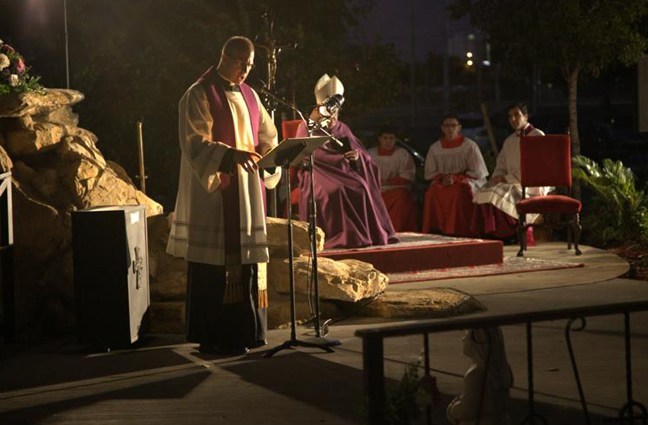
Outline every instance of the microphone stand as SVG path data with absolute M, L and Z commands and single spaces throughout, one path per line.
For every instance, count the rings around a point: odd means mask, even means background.
M 299 346 L 303 347 L 320 348 L 327 352 L 335 352 L 331 348 L 326 345 L 303 341 L 297 339 L 296 330 L 296 312 L 295 289 L 294 266 L 293 239 L 292 206 L 290 200 L 290 196 L 291 188 L 290 179 L 287 179 L 286 188 L 286 193 L 288 201 L 287 206 L 288 218 L 287 218 L 289 262 L 289 280 L 290 302 L 290 310 L 291 334 L 290 339 L 275 347 L 266 353 L 264 357 L 269 358 L 281 350 Z M 286 161 L 283 166 L 284 172 L 289 173 L 290 161 Z
M 298 346 L 315 348 L 319 348 L 327 352 L 334 352 L 331 346 L 340 345 L 339 341 L 328 342 L 320 341 L 312 342 L 302 341 L 297 339 L 296 330 L 296 313 L 295 292 L 293 238 L 292 209 L 292 203 L 290 202 L 291 190 L 291 183 L 289 177 L 286 182 L 287 217 L 289 263 L 289 283 L 291 315 L 291 338 L 280 345 L 272 349 L 265 354 L 265 357 L 271 357 L 281 350 Z M 319 293 L 317 276 L 318 272 L 316 258 L 317 254 L 316 249 L 317 244 L 316 240 L 315 221 L 309 222 L 309 234 L 313 258 L 314 260 L 312 269 L 315 277 L 316 287 L 316 311 L 315 315 L 316 331 L 316 338 L 321 339 L 319 320 L 320 313 L 319 308 Z M 288 106 L 298 114 L 309 130 L 308 137 L 312 136 L 312 128 L 300 110 L 286 100 L 274 94 L 262 86 L 259 91 L 278 102 Z M 311 186 L 310 202 L 313 209 L 313 221 L 314 218 L 313 173 L 311 168 Z M 289 176 L 290 170 L 290 161 L 286 161 L 283 165 L 285 174 Z M 312 160 L 313 154 L 309 155 L 312 168 Z
M 317 236 L 316 227 L 316 220 L 317 216 L 316 205 L 314 194 L 314 155 L 312 152 L 309 157 L 310 179 L 309 214 L 309 234 L 311 246 L 312 258 L 313 282 L 315 290 L 315 318 L 314 316 L 315 337 L 316 341 L 327 346 L 334 346 L 341 345 L 341 341 L 337 340 L 331 340 L 323 338 L 328 334 L 328 324 L 322 337 L 322 327 L 320 321 L 321 317 L 320 308 L 319 286 L 318 269 L 318 260 L 316 236 Z M 308 136 L 311 137 L 316 128 L 342 146 L 342 143 L 329 132 L 320 126 L 314 125 L 307 125 L 308 131 Z M 310 119 L 308 124 L 315 123 Z

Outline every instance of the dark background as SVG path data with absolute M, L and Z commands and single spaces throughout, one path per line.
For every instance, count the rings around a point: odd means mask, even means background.
M 505 108 L 514 101 L 525 101 L 530 105 L 532 122 L 547 133 L 565 133 L 568 123 L 566 84 L 560 75 L 540 75 L 534 92 L 529 69 L 501 66 L 494 61 L 483 67 L 481 60 L 490 59 L 490 52 L 485 52 L 483 38 L 464 21 L 448 21 L 442 1 L 412 0 L 406 3 L 383 0 L 330 1 L 172 0 L 67 0 L 70 88 L 81 91 L 87 98 L 75 108 L 80 117 L 80 125 L 99 136 L 99 147 L 106 157 L 122 164 L 133 179 L 138 172 L 136 122 L 143 121 L 148 194 L 169 210 L 173 208 L 179 157 L 177 137 L 177 103 L 183 92 L 208 66 L 217 61 L 221 43 L 232 34 L 243 34 L 267 46 L 268 22 L 272 22 L 273 36 L 279 48 L 275 91 L 306 111 L 313 104 L 313 84 L 325 72 L 338 75 L 347 89 L 342 117 L 368 146 L 374 143 L 377 128 L 390 121 L 401 128 L 401 136 L 425 156 L 428 146 L 439 137 L 439 120 L 447 111 L 461 114 L 465 132 L 487 149 L 480 104 L 486 104 L 500 144 L 509 132 Z M 644 183 L 646 176 L 646 139 L 637 132 L 637 66 L 615 66 L 605 70 L 600 77 L 579 82 L 579 119 L 582 153 L 595 159 L 606 157 L 624 160 Z M 3 0 L 0 6 L 0 38 L 18 50 L 46 88 L 65 88 L 66 82 L 64 0 Z M 268 80 L 264 49 L 257 48 L 256 67 L 248 81 Z M 475 66 L 467 67 L 464 53 L 470 49 L 478 55 Z M 292 111 L 276 106 L 275 119 L 292 118 Z M 449 81 L 444 85 L 444 60 L 448 68 Z

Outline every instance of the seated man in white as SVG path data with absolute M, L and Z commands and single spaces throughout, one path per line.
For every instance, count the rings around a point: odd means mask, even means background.
M 510 238 L 515 236 L 518 216 L 515 206 L 522 198 L 520 163 L 520 136 L 541 136 L 545 134 L 528 122 L 528 108 L 522 103 L 517 103 L 509 108 L 508 112 L 509 122 L 514 132 L 506 138 L 497 158 L 495 169 L 488 184 L 477 192 L 472 200 L 479 205 L 479 222 L 475 226 L 483 226 L 483 233 L 502 239 Z M 547 194 L 551 188 L 541 188 L 530 188 L 526 191 L 528 196 Z M 527 221 L 531 223 L 538 217 L 527 214 Z M 532 241 L 532 233 L 528 239 Z

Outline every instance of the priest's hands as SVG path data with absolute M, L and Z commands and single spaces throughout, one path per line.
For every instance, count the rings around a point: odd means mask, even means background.
M 261 159 L 261 155 L 255 152 L 246 151 L 232 148 L 233 152 L 232 157 L 233 162 L 241 166 L 246 172 L 250 173 L 258 170 L 258 166 L 256 163 Z
M 359 152 L 356 150 L 351 150 L 346 152 L 345 151 L 344 156 L 345 158 L 351 161 L 357 161 L 359 158 Z

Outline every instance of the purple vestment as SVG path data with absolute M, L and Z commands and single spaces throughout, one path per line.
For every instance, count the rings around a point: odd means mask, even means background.
M 198 79 L 198 83 L 203 85 L 210 107 L 210 113 L 215 124 L 212 128 L 212 140 L 222 142 L 236 149 L 236 135 L 231 111 L 222 86 L 225 81 L 217 72 L 216 68 L 212 66 Z M 238 177 L 236 172 L 231 175 L 221 174 L 221 190 L 224 203 L 230 212 L 224 215 L 225 225 L 225 245 L 226 251 L 232 254 L 240 264 L 240 230 L 241 226 L 240 221 Z M 258 136 L 260 113 L 258 104 L 251 88 L 245 84 L 241 84 L 240 89 L 248 110 L 255 146 L 258 146 Z M 262 200 L 265 204 L 265 195 Z
M 339 139 L 347 137 L 351 147 L 359 152 L 359 158 L 352 167 L 351 162 L 328 143 L 314 151 L 314 197 L 316 204 L 317 224 L 325 233 L 325 248 L 352 248 L 385 244 L 398 242 L 393 226 L 381 195 L 379 172 L 371 157 L 346 124 L 338 121 L 330 131 L 333 136 Z M 299 208 L 300 219 L 304 221 L 308 220 L 311 173 L 306 170 L 300 169 L 298 174 L 300 191 Z M 304 123 L 297 130 L 296 138 L 308 135 Z M 317 132 L 313 135 L 323 135 Z

